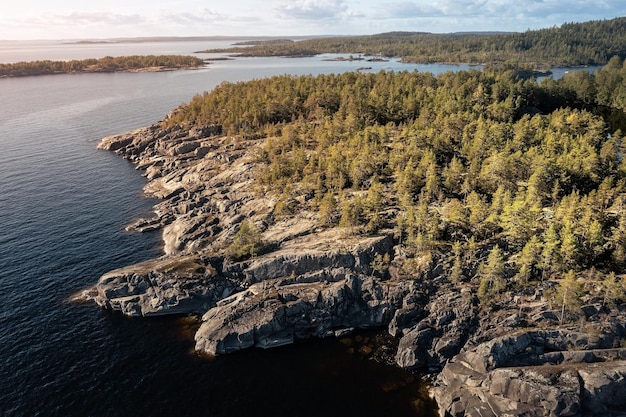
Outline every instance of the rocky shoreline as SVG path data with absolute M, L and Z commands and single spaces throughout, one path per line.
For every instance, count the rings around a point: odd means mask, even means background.
M 542 290 L 552 284 L 546 281 L 532 291 L 504 294 L 500 305 L 486 314 L 469 284 L 449 282 L 445 265 L 431 260 L 415 276 L 406 276 L 401 267 L 406 258 L 390 231 L 371 236 L 359 236 L 346 229 L 319 227 L 318 214 L 304 210 L 289 216 L 275 216 L 276 197 L 261 192 L 255 184 L 256 152 L 265 140 L 223 136 L 220 126 L 162 128 L 159 123 L 149 127 L 103 139 L 98 148 L 113 151 L 135 164 L 149 179 L 145 193 L 163 200 L 155 206 L 153 218 L 137 220 L 128 230 L 162 230 L 165 255 L 161 258 L 115 270 L 103 275 L 90 293 L 97 305 L 131 316 L 150 316 L 172 314 L 194 314 L 203 318 L 195 337 L 196 349 L 216 356 L 251 347 L 269 348 L 308 338 L 339 337 L 363 328 L 385 329 L 399 341 L 394 361 L 402 368 L 430 373 L 433 377 L 432 397 L 437 401 L 442 416 L 620 416 L 626 408 L 626 354 L 624 346 L 626 314 L 588 295 L 584 303 L 585 320 L 564 325 L 542 296 Z M 245 221 L 256 225 L 264 244 L 264 250 L 247 260 L 235 261 L 223 255 Z M 390 259 L 383 272 L 375 266 L 377 259 Z

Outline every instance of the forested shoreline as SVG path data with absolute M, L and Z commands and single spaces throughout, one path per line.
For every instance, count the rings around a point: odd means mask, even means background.
M 165 119 L 148 127 L 104 138 L 98 148 L 112 150 L 132 162 L 148 177 L 147 194 L 164 200 L 154 207 L 155 218 L 138 220 L 129 230 L 163 230 L 164 257 L 104 274 L 90 294 L 99 306 L 131 316 L 197 314 L 201 323 L 194 336 L 196 351 L 218 356 L 253 347 L 274 347 L 312 338 L 345 337 L 362 328 L 382 328 L 398 341 L 392 361 L 406 369 L 437 374 L 429 391 L 443 415 L 620 415 L 626 404 L 626 243 L 625 76 L 622 18 L 530 32 L 506 47 L 517 35 L 461 35 L 449 44 L 437 37 L 423 56 L 439 50 L 442 59 L 480 59 L 484 69 L 433 74 L 414 71 L 277 76 L 244 82 L 225 82 L 169 112 Z M 311 42 L 337 42 L 338 52 L 411 57 L 391 49 L 405 43 L 413 53 L 422 43 L 405 41 L 428 35 L 398 33 L 362 38 L 377 41 L 369 52 L 346 37 Z M 573 71 L 558 79 L 535 77 L 539 66 L 566 62 L 572 65 L 607 64 L 596 72 Z M 319 52 L 289 41 L 291 57 Z M 282 50 L 283 43 L 256 44 L 251 50 Z M 483 37 L 486 42 L 455 52 L 458 44 Z
M 278 198 L 274 213 L 277 219 L 305 209 L 317 213 L 320 228 L 345 227 L 362 236 L 391 230 L 408 257 L 402 267 L 407 278 L 441 264 L 452 282 L 466 282 L 474 287 L 484 306 L 497 305 L 499 294 L 554 279 L 560 284 L 551 291 L 574 291 L 578 300 L 567 307 L 575 315 L 583 294 L 602 292 L 607 302 L 623 302 L 626 285 L 622 277 L 626 261 L 626 162 L 622 158 L 625 142 L 621 131 L 610 125 L 602 110 L 626 108 L 621 86 L 626 69 L 618 56 L 594 75 L 583 71 L 567 74 L 563 79 L 538 81 L 517 77 L 515 71 L 476 70 L 438 75 L 414 72 L 365 74 L 353 73 L 295 77 L 287 75 L 243 83 L 224 83 L 173 112 L 163 127 L 219 125 L 225 133 L 246 138 L 268 137 L 265 145 L 258 154 L 257 192 Z M 380 258 L 376 266 L 384 276 L 389 260 Z
M 130 56 L 112 57 L 108 56 L 98 59 L 92 59 L 61 61 L 48 60 L 0 64 L 0 77 L 15 77 L 72 73 L 92 73 L 134 71 L 158 71 L 188 68 L 197 68 L 206 64 L 202 59 L 190 56 L 170 55 L 149 55 L 145 56 L 134 55 Z
M 281 43 L 276 41 L 262 42 L 247 48 L 238 47 L 209 51 L 212 52 L 229 52 L 242 56 L 309 56 L 325 53 L 339 53 L 375 55 L 402 57 L 402 61 L 416 63 L 509 64 L 518 65 L 529 65 L 533 67 L 594 65 L 605 65 L 612 56 L 626 57 L 626 17 L 616 19 L 564 24 L 558 27 L 527 31 L 522 33 L 461 33 L 439 34 L 416 32 L 395 32 L 364 36 L 348 36 L 310 39 L 295 42 L 287 41 Z
M 232 53 L 238 56 L 284 56 L 295 57 L 312 56 L 324 53 L 354 54 L 379 57 L 400 57 L 404 63 L 433 63 L 472 64 L 545 71 L 552 67 L 604 65 L 613 57 L 626 58 L 626 18 L 616 18 L 609 20 L 593 21 L 581 23 L 566 23 L 558 27 L 527 31 L 522 33 L 461 33 L 439 34 L 416 32 L 394 32 L 363 36 L 321 37 L 296 41 L 285 39 L 272 39 L 238 43 L 232 48 L 203 50 L 195 53 Z M 200 67 L 206 63 L 198 57 L 172 55 L 128 56 L 66 61 L 40 61 L 0 64 L 0 77 L 10 77 L 66 73 L 162 70 Z

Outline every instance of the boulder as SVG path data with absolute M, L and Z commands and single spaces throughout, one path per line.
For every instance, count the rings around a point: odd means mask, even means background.
M 618 361 L 620 362 L 597 363 L 585 367 L 578 372 L 582 385 L 582 401 L 585 412 L 597 416 L 611 415 L 626 410 L 626 361 Z
M 500 337 L 473 347 L 467 346 L 446 365 L 435 381 L 431 393 L 438 403 L 441 416 L 500 415 L 523 416 L 612 416 L 625 407 L 626 377 L 622 349 L 601 349 L 608 341 L 591 335 L 571 330 L 559 329 L 555 330 L 533 330 Z M 570 350 L 577 346 L 581 351 Z
M 210 261 L 195 256 L 173 257 L 168 256 L 108 272 L 101 277 L 95 287 L 95 302 L 102 307 L 122 313 L 129 316 L 149 316 L 196 313 L 204 312 L 219 300 L 239 290 L 239 285 L 218 275 Z
M 476 326 L 476 320 L 477 300 L 470 294 L 453 290 L 448 292 L 442 291 L 428 303 L 422 312 L 417 308 L 398 310 L 395 317 L 390 326 L 394 326 L 390 332 L 398 334 L 399 323 L 411 324 L 412 320 L 418 322 L 414 325 L 403 329 L 396 356 L 396 363 L 401 367 L 407 369 L 427 368 L 431 370 L 441 369 L 443 365 L 460 351 Z
M 324 269 L 345 268 L 357 273 L 368 274 L 372 272 L 370 265 L 376 255 L 387 253 L 393 248 L 393 240 L 388 236 L 377 236 L 361 239 L 356 242 L 343 241 L 332 234 L 322 233 L 320 234 L 313 234 L 301 239 L 296 239 L 286 244 L 280 249 L 264 256 L 258 257 L 250 261 L 243 272 L 245 282 L 251 284 L 280 277 L 301 275 L 312 271 Z M 310 244 L 308 251 L 304 246 Z
M 396 294 L 406 290 L 402 285 L 391 285 L 379 282 L 370 277 L 355 274 L 348 270 L 343 270 L 345 277 L 342 281 L 330 282 L 288 283 L 281 280 L 270 280 L 251 285 L 247 290 L 224 299 L 219 302 L 202 317 L 203 322 L 195 337 L 196 349 L 214 355 L 224 354 L 253 346 L 267 348 L 307 338 L 322 338 L 342 333 L 342 329 L 380 327 L 389 322 L 397 306 L 393 304 Z

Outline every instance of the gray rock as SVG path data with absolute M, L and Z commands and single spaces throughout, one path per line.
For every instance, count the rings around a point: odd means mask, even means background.
M 412 369 L 426 367 L 433 370 L 441 368 L 445 363 L 459 352 L 475 328 L 476 307 L 476 300 L 469 294 L 462 294 L 457 291 L 442 292 L 431 300 L 426 306 L 423 313 L 417 308 L 412 309 L 414 316 L 399 309 L 394 320 L 391 324 L 395 327 L 389 332 L 398 333 L 398 324 L 404 322 L 408 324 L 420 317 L 424 317 L 411 327 L 403 329 L 396 357 L 396 362 L 401 368 Z M 401 315 L 408 315 L 406 319 Z
M 532 416 L 578 416 L 582 414 L 594 416 L 610 416 L 625 406 L 626 373 L 625 362 L 621 360 L 621 349 L 604 349 L 571 351 L 572 346 L 579 346 L 586 349 L 603 345 L 606 341 L 581 333 L 562 330 L 535 330 L 497 338 L 471 348 L 466 348 L 447 364 L 437 378 L 431 393 L 438 403 L 442 415 L 492 415 L 481 407 L 487 404 L 493 415 Z M 484 410 L 477 414 L 469 413 L 463 410 Z M 562 348 L 558 353 L 544 351 Z M 567 366 L 555 365 L 561 363 L 572 364 Z
M 224 354 L 254 346 L 266 348 L 280 345 L 307 338 L 321 338 L 332 336 L 341 329 L 379 327 L 390 321 L 392 312 L 398 307 L 389 303 L 389 294 L 404 290 L 398 285 L 391 286 L 376 281 L 370 277 L 361 276 L 346 272 L 346 278 L 342 281 L 326 283 L 322 282 L 298 283 L 279 286 L 277 280 L 254 284 L 245 291 L 231 296 L 221 301 L 204 315 L 202 319 L 203 323 L 195 335 L 196 349 L 214 355 Z
M 626 410 L 626 362 L 621 361 L 617 362 L 596 364 L 588 366 L 578 371 L 582 384 L 583 400 L 583 404 L 586 411 L 594 415 L 608 415 Z
M 238 290 L 238 285 L 217 275 L 212 265 L 207 261 L 195 256 L 165 257 L 112 271 L 102 276 L 95 287 L 97 295 L 93 300 L 102 307 L 123 313 L 129 316 L 148 316 L 195 313 L 204 312 L 218 300 Z

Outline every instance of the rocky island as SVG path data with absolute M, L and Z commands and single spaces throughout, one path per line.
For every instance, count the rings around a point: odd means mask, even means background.
M 626 409 L 626 317 L 623 267 L 626 254 L 626 170 L 618 155 L 623 139 L 580 95 L 580 79 L 593 81 L 595 91 L 604 91 L 603 76 L 576 75 L 545 84 L 517 77 L 514 72 L 465 71 L 437 76 L 415 73 L 348 74 L 299 77 L 283 76 L 243 83 L 225 83 L 181 106 L 155 125 L 103 139 L 98 147 L 126 157 L 147 177 L 146 194 L 159 198 L 152 218 L 137 220 L 129 230 L 162 230 L 165 256 L 104 274 L 90 292 L 97 305 L 131 316 L 145 317 L 170 314 L 192 314 L 202 319 L 194 339 L 198 350 L 215 356 L 253 347 L 270 348 L 309 338 L 339 337 L 363 329 L 382 329 L 397 339 L 396 365 L 431 375 L 432 393 L 442 416 L 618 416 Z M 605 71 L 622 71 L 619 64 Z
M 174 55 L 135 55 L 131 56 L 112 57 L 108 56 L 98 59 L 92 59 L 61 61 L 53 61 L 49 60 L 0 64 L 0 78 L 32 76 L 58 74 L 92 73 L 131 72 L 149 72 L 170 71 L 182 69 L 196 69 L 206 65 L 205 61 L 197 57 Z

